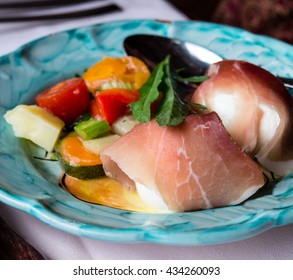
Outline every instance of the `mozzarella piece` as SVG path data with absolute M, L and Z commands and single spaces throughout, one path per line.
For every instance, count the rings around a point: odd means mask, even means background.
M 162 198 L 157 192 L 156 189 L 158 188 L 154 187 L 147 187 L 144 185 L 140 183 L 136 182 L 135 185 L 136 185 L 136 189 L 139 195 L 143 202 L 151 208 L 152 208 L 161 212 L 172 212 L 168 207 Z
M 229 126 L 233 121 L 233 119 L 236 113 L 237 107 L 237 97 L 233 95 L 225 93 L 226 92 L 221 92 L 214 98 L 213 103 L 213 107 L 220 117 L 224 125 L 225 126 Z
M 279 113 L 273 108 L 264 104 L 259 104 L 259 108 L 261 111 L 261 115 L 259 125 L 257 150 L 259 150 L 264 146 L 272 139 L 276 132 L 278 127 L 279 127 L 281 121 Z

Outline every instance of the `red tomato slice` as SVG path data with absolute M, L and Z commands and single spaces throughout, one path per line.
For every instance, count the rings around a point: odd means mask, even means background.
M 95 96 L 95 101 L 91 105 L 91 112 L 92 116 L 101 119 L 105 119 L 110 124 L 111 124 L 127 112 L 128 104 L 135 102 L 139 99 L 139 94 L 138 90 L 111 89 L 101 92 L 97 92 Z
M 74 122 L 75 119 L 87 111 L 90 103 L 91 97 L 86 85 L 82 78 L 73 78 L 61 82 L 49 88 L 43 92 L 36 96 L 36 102 L 40 107 L 45 108 L 64 121 L 67 126 Z

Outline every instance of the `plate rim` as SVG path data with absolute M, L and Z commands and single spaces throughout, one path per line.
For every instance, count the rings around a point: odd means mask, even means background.
M 150 227 L 140 228 L 102 228 L 96 225 L 89 225 L 75 221 L 71 223 L 68 219 L 58 215 L 58 213 L 51 212 L 44 208 L 34 208 L 35 204 L 27 201 L 19 198 L 24 198 L 16 194 L 11 193 L 2 187 L 2 182 L 0 182 L 0 201 L 10 206 L 25 212 L 29 214 L 48 225 L 63 231 L 80 236 L 101 240 L 110 241 L 117 241 L 117 232 L 119 237 L 118 242 L 142 242 L 157 243 L 167 245 L 202 245 L 226 243 L 245 239 L 254 236 L 274 227 L 282 225 L 282 222 L 273 219 L 282 209 L 276 209 L 270 210 L 272 216 L 263 216 L 262 225 L 245 232 L 245 236 L 236 237 L 233 233 L 227 234 L 227 229 L 225 232 L 226 238 L 223 236 L 220 242 L 212 241 L 215 234 L 219 234 L 219 232 L 210 233 L 209 231 L 205 231 L 213 236 L 205 240 L 198 238 L 191 238 L 195 232 L 200 236 L 200 232 L 193 231 L 181 233 L 177 231 L 173 232 L 172 242 L 166 237 L 170 237 L 170 230 Z M 164 22 L 147 19 L 138 19 L 136 20 L 121 20 L 99 23 L 81 27 L 73 28 L 57 32 L 50 35 L 46 35 L 31 41 L 0 57 L 0 63 L 10 56 L 27 48 L 48 37 L 54 35 L 82 29 L 93 28 L 110 24 L 116 24 L 135 21 L 144 22 Z M 232 27 L 214 23 L 208 23 L 197 21 L 180 20 L 182 21 L 174 21 L 165 24 L 172 24 L 201 23 L 206 25 L 222 27 L 231 30 L 240 30 L 252 36 L 280 44 L 284 46 L 293 48 L 291 45 L 273 38 L 261 35 L 257 35 L 239 28 Z M 177 238 L 183 235 L 188 235 L 187 240 L 178 240 Z M 293 205 L 286 209 L 291 212 L 293 217 Z M 128 237 L 126 241 L 120 237 L 125 237 L 125 231 L 127 231 Z M 245 222 L 241 226 L 245 226 L 250 222 Z M 230 230 L 233 231 L 234 229 L 232 224 Z M 153 214 L 157 216 L 162 214 Z M 77 227 L 78 223 L 81 227 Z M 151 233 L 154 231 L 155 235 Z M 293 223 L 293 219 L 290 222 Z

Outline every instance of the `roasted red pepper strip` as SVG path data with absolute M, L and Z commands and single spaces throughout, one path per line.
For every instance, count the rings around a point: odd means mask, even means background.
M 109 89 L 104 91 L 95 93 L 95 100 L 91 104 L 91 113 L 93 117 L 100 119 L 105 119 L 110 124 L 111 124 L 127 112 L 128 108 L 128 104 L 132 103 L 138 100 L 140 96 L 138 90 L 113 89 Z

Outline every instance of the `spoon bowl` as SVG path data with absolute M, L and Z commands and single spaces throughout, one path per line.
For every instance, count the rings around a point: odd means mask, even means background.
M 188 76 L 204 75 L 205 72 L 211 64 L 223 60 L 220 56 L 201 46 L 175 39 L 153 35 L 133 35 L 126 38 L 124 42 L 124 48 L 127 54 L 135 56 L 141 59 L 152 69 L 169 54 L 171 55 L 171 62 L 175 69 L 180 69 L 182 70 L 181 74 Z
M 127 54 L 137 57 L 144 61 L 149 68 L 152 69 L 168 55 L 171 55 L 171 61 L 172 65 L 176 70 L 180 69 L 180 75 L 184 77 L 197 76 L 204 75 L 209 66 L 214 63 L 221 61 L 223 58 L 211 51 L 198 45 L 176 39 L 153 35 L 138 34 L 127 37 L 124 41 L 124 48 Z M 284 84 L 288 88 L 293 89 L 293 79 L 289 78 L 278 77 Z

